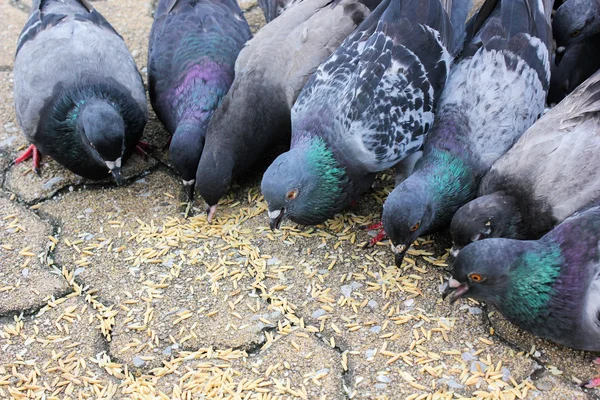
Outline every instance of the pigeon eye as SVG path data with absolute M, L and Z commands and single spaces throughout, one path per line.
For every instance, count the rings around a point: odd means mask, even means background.
M 579 36 L 580 32 L 581 31 L 577 30 L 571 33 L 571 37 L 575 37 Z
M 294 200 L 298 195 L 298 189 L 293 189 L 289 191 L 288 191 L 286 195 L 286 200 Z
M 482 282 L 484 279 L 481 275 L 476 273 L 473 273 L 468 276 L 468 277 L 470 281 L 475 282 Z
M 415 223 L 411 228 L 410 226 L 410 232 L 415 232 L 418 228 L 419 230 L 420 225 L 420 222 Z

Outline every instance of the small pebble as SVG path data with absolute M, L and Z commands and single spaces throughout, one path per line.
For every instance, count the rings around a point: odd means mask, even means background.
M 142 367 L 145 363 L 145 361 L 140 358 L 141 357 L 135 356 L 133 359 L 133 363 L 135 367 Z

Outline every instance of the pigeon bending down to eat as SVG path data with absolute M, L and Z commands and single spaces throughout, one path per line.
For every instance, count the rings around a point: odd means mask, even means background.
M 600 33 L 570 45 L 559 57 L 556 57 L 556 62 L 552 65 L 551 80 L 548 96 L 548 103 L 558 103 L 595 72 L 600 69 L 600 42 Z
M 450 294 L 451 302 L 463 297 L 479 299 L 496 307 L 509 321 L 537 336 L 577 349 L 595 351 L 600 351 L 600 209 L 597 205 L 567 219 L 539 240 L 531 241 L 497 238 L 480 241 L 470 244 L 460 251 L 453 264 L 453 275 L 444 294 Z M 600 378 L 590 381 L 589 386 L 600 386 Z
M 266 22 L 270 22 L 285 11 L 297 4 L 303 0 L 258 0 L 259 7 L 261 8 L 264 14 Z
M 461 49 L 464 36 L 464 24 L 471 0 L 454 1 L 451 10 L 439 0 L 385 0 L 313 75 L 300 95 L 292 111 L 292 138 L 291 149 L 277 158 L 265 173 L 262 182 L 262 190 L 268 205 L 272 228 L 278 228 L 285 216 L 300 224 L 311 225 L 320 223 L 331 217 L 355 200 L 370 187 L 376 174 L 395 165 L 418 150 L 433 121 L 436 103 L 445 84 L 453 56 Z
M 480 180 L 496 160 L 509 150 L 518 138 L 542 115 L 550 77 L 549 49 L 552 42 L 549 20 L 545 18 L 544 0 L 488 0 L 470 23 L 472 39 L 463 52 L 462 59 L 453 68 L 439 103 L 435 122 L 423 145 L 423 157 L 416 163 L 413 174 L 397 186 L 388 197 L 383 208 L 383 226 L 393 245 L 397 266 L 401 264 L 404 254 L 418 236 L 434 232 L 448 226 L 454 213 L 464 204 L 475 197 Z
M 251 38 L 250 29 L 236 0 L 161 0 L 158 5 L 150 37 L 148 71 L 150 99 L 156 114 L 172 137 L 170 143 L 170 154 L 173 165 L 182 178 L 191 201 L 194 191 L 195 177 L 203 147 L 208 121 L 231 85 L 234 78 L 234 67 L 236 59 L 245 42 Z
M 110 172 L 119 184 L 121 167 L 138 143 L 148 118 L 148 113 L 144 85 L 135 64 L 123 40 L 106 20 L 85 0 L 43 0 L 34 2 L 31 14 L 19 38 L 14 69 L 14 94 L 17 119 L 28 141 L 32 144 L 27 152 L 16 161 L 20 162 L 33 153 L 34 169 L 38 171 L 40 154 L 48 155 L 75 173 L 89 179 L 105 179 Z
M 567 48 L 573 44 L 584 40 L 595 34 L 600 33 L 600 0 L 566 0 L 557 10 L 552 22 L 553 34 L 559 48 L 563 47 Z
M 575 212 L 593 203 L 600 198 L 600 108 L 600 70 L 579 87 L 532 126 L 506 154 L 497 161 L 483 179 L 479 189 L 479 197 L 461 208 L 454 216 L 451 225 L 451 234 L 457 249 L 472 241 L 492 237 L 526 238 L 537 239 Z
M 290 111 L 298 95 L 313 72 L 370 13 L 380 0 L 305 0 L 287 11 L 262 28 L 246 45 L 240 53 L 235 66 L 235 78 L 229 91 L 220 104 L 209 123 L 204 148 L 196 174 L 196 189 L 208 205 L 208 220 L 212 220 L 218 201 L 226 192 L 233 177 L 246 171 L 269 149 L 289 141 L 290 127 Z

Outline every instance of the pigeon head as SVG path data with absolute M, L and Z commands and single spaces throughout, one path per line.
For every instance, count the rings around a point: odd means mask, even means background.
M 450 228 L 453 241 L 452 255 L 456 256 L 460 249 L 472 242 L 494 237 L 513 238 L 519 238 L 521 235 L 521 227 L 522 217 L 516 200 L 513 196 L 507 195 L 502 192 L 497 192 L 474 199 L 465 205 L 458 210 L 452 219 Z
M 79 114 L 78 120 L 81 131 L 85 137 L 84 143 L 89 146 L 89 150 L 96 161 L 105 165 L 107 169 L 113 176 L 118 185 L 121 183 L 120 171 L 126 146 L 125 145 L 125 124 L 123 118 L 119 112 L 112 104 L 105 100 L 95 99 L 90 99 L 83 104 Z
M 198 167 L 204 144 L 204 135 L 206 128 L 205 124 L 197 123 L 185 123 L 179 124 L 172 137 L 169 149 L 172 164 L 182 178 L 183 184 L 188 196 L 189 201 L 193 200 L 194 191 Z
M 321 223 L 331 214 L 331 210 L 337 208 L 340 199 L 343 195 L 343 185 L 346 180 L 346 174 L 344 168 L 340 167 L 332 152 L 321 138 L 313 138 L 282 154 L 272 163 L 263 176 L 261 188 L 268 205 L 271 229 L 278 229 L 286 217 L 297 223 L 309 225 Z
M 413 175 L 396 187 L 388 197 L 384 205 L 382 219 L 384 228 L 386 233 L 392 242 L 397 266 L 401 266 L 405 253 L 413 242 L 421 235 L 427 232 L 430 227 L 433 220 L 433 209 L 432 204 L 433 200 L 428 186 L 424 182 Z
M 572 44 L 579 42 L 592 35 L 600 31 L 600 3 L 596 1 L 584 0 L 570 0 L 564 2 L 558 9 L 553 19 L 553 35 L 559 47 L 567 47 Z
M 506 293 L 511 277 L 511 271 L 522 252 L 521 246 L 513 246 L 514 240 L 497 238 L 470 244 L 460 251 L 453 263 L 453 274 L 444 293 L 444 297 L 450 295 L 451 303 L 462 297 L 467 297 L 484 300 L 497 305 Z
M 196 174 L 196 189 L 208 206 L 207 210 L 208 221 L 211 222 L 216 210 L 217 205 L 219 201 L 225 194 L 229 188 L 232 180 L 234 167 L 236 163 L 234 154 L 230 151 L 226 151 L 217 146 L 205 147 L 201 155 Z

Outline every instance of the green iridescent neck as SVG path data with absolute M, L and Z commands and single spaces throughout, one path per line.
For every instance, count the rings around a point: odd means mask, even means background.
M 474 175 L 472 170 L 468 164 L 460 158 L 453 155 L 448 152 L 434 149 L 416 163 L 415 174 L 423 174 L 433 201 L 441 208 L 439 211 L 444 215 L 449 213 L 453 214 L 458 208 L 476 195 L 478 179 Z
M 307 142 L 306 157 L 307 165 L 312 175 L 315 179 L 315 186 L 311 201 L 316 208 L 326 211 L 335 207 L 342 192 L 343 187 L 343 183 L 347 181 L 346 170 L 339 165 L 332 151 L 326 144 L 322 138 L 312 138 Z
M 510 281 L 504 302 L 503 307 L 508 317 L 526 323 L 530 323 L 539 317 L 546 309 L 555 291 L 554 286 L 556 280 L 559 276 L 564 260 L 559 246 L 554 244 L 549 247 L 538 247 L 525 252 L 519 257 L 510 273 Z

